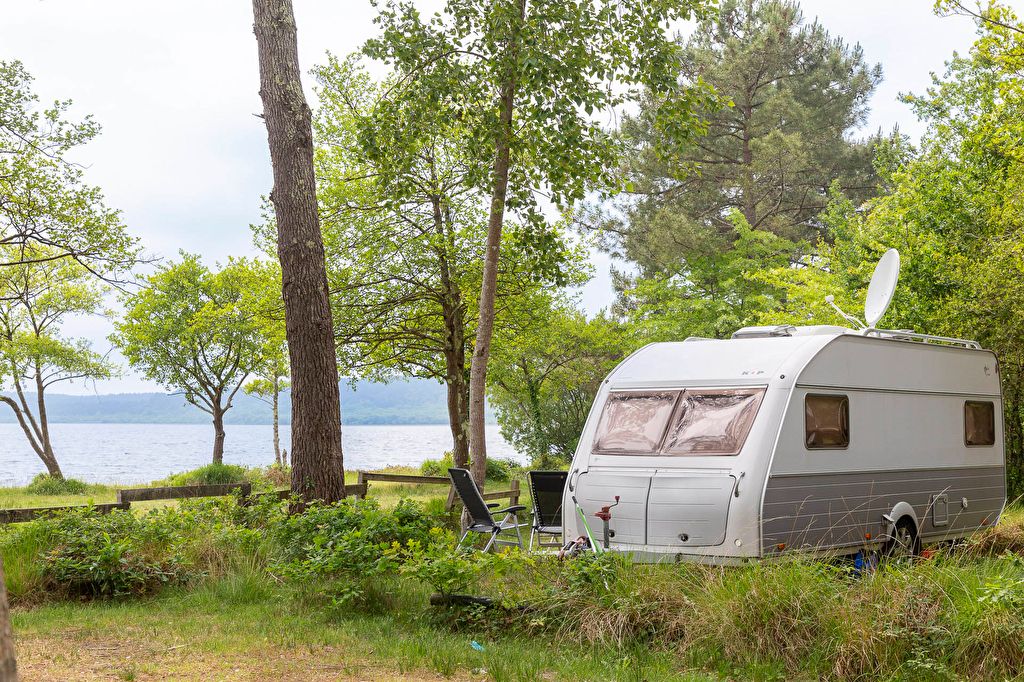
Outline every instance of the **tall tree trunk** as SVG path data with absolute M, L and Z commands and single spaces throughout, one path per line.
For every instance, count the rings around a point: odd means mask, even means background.
M 486 465 L 485 416 L 486 375 L 493 333 L 498 267 L 508 185 L 516 89 L 515 66 L 520 27 L 525 18 L 527 0 L 518 0 L 519 22 L 514 23 L 509 38 L 509 72 L 501 86 L 499 102 L 500 107 L 493 175 L 493 185 L 483 270 L 476 341 L 471 363 L 470 384 L 470 444 L 472 475 L 478 486 L 484 488 Z
M 255 31 L 258 47 L 262 97 L 274 178 L 272 195 L 278 231 L 278 255 L 281 264 L 287 340 L 292 376 L 292 491 L 306 500 L 319 499 L 332 502 L 345 496 L 341 432 L 339 383 L 323 243 L 318 219 L 313 162 L 312 116 L 302 91 L 297 52 L 296 28 L 291 0 L 253 0 Z
M 0 396 L 0 402 L 7 404 L 13 411 L 28 441 L 30 446 L 47 468 L 48 474 L 54 478 L 63 479 L 63 474 L 56 459 L 53 455 L 51 447 L 49 454 L 43 447 L 34 431 L 34 420 L 30 424 L 31 412 L 27 413 L 29 419 L 26 419 L 26 411 L 16 402 L 8 396 Z
M 17 676 L 15 655 L 12 630 L 10 622 L 10 618 L 2 559 L 0 559 L 0 682 L 17 682 Z
M 212 412 L 213 424 L 215 432 L 215 438 L 213 447 L 212 462 L 215 464 L 223 464 L 224 445 L 226 434 L 224 428 L 224 412 L 219 406 L 215 406 Z
M 447 402 L 449 421 L 453 439 L 453 460 L 456 467 L 465 468 L 469 461 L 468 424 L 469 418 L 467 394 L 467 385 L 465 373 L 464 350 L 463 353 L 457 353 L 446 354 L 446 368 Z
M 273 431 L 273 441 L 276 465 L 280 467 L 283 466 L 281 455 L 279 431 L 279 400 L 280 388 L 279 380 L 276 376 L 273 380 L 274 384 L 272 390 L 272 409 Z

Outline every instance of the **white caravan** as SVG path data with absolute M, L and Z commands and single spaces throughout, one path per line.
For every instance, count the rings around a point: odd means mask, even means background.
M 890 302 L 899 268 L 898 254 L 891 249 L 876 268 L 865 308 L 867 324 L 857 330 L 835 326 L 744 328 L 727 340 L 691 339 L 681 342 L 650 344 L 628 357 L 606 378 L 590 413 L 571 466 L 562 508 L 585 513 L 598 540 L 602 534 L 594 513 L 618 500 L 609 523 L 610 549 L 631 553 L 639 560 L 695 560 L 720 563 L 775 555 L 793 550 L 851 554 L 898 543 L 914 550 L 924 543 L 956 539 L 997 522 L 1005 504 L 1005 468 L 999 367 L 995 355 L 971 341 L 874 328 Z M 564 514 L 566 539 L 584 534 L 578 514 Z

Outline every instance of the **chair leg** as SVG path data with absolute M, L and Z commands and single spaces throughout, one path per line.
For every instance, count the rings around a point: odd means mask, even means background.
M 517 537 L 517 541 L 519 549 L 522 550 L 523 548 L 522 541 L 522 537 L 520 528 L 520 524 L 516 515 L 514 518 L 515 524 L 515 528 Z
M 501 529 L 496 528 L 492 533 L 488 541 L 482 551 L 486 553 L 486 552 L 490 551 L 496 540 Z
M 533 551 L 534 543 L 536 535 L 536 528 L 532 526 L 530 537 L 528 551 L 531 552 Z
M 466 530 L 459 539 L 456 546 L 456 549 L 461 549 L 464 541 L 471 531 L 467 530 Z

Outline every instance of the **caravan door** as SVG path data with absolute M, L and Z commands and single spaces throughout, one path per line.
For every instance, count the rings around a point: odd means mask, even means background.
M 719 545 L 724 543 L 730 503 L 735 487 L 736 479 L 729 475 L 673 472 L 659 470 L 652 479 L 647 510 L 647 545 L 690 547 Z

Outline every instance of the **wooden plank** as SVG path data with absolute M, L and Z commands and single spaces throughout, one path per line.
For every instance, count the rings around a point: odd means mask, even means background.
M 249 496 L 249 499 L 273 496 L 280 500 L 285 500 L 290 498 L 292 494 L 290 489 L 282 489 L 272 491 L 255 493 Z M 353 497 L 360 498 L 365 496 L 366 490 L 366 484 L 346 485 L 346 494 Z
M 0 509 L 0 524 L 26 522 L 55 513 L 79 509 L 93 509 L 102 514 L 118 509 L 126 510 L 130 508 L 130 503 L 126 502 L 86 505 L 72 505 L 49 507 L 44 507 L 9 509 Z
M 441 484 L 450 485 L 450 479 L 446 476 L 429 476 L 367 472 L 359 472 L 361 482 L 366 481 L 374 481 L 417 484 Z
M 123 489 L 118 491 L 117 502 L 132 502 L 225 496 L 237 492 L 244 496 L 251 495 L 251 483 L 243 483 L 161 487 L 130 489 Z

